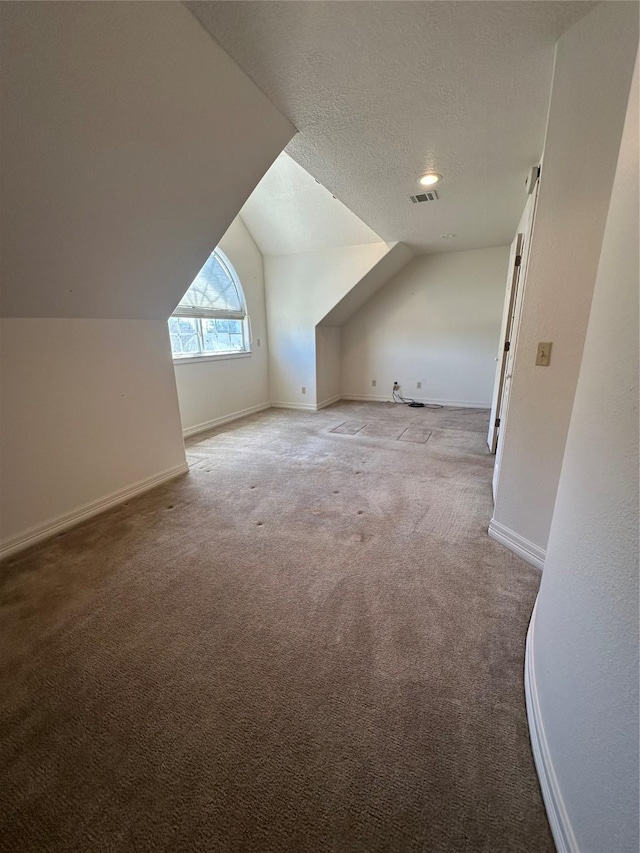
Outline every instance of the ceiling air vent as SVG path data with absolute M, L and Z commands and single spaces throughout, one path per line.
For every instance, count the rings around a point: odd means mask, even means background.
M 414 195 L 408 196 L 413 204 L 417 203 L 433 201 L 437 201 L 439 197 L 435 190 L 430 190 L 432 191 L 428 191 Z

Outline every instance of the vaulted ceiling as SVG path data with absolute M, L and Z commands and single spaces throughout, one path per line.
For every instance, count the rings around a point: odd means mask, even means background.
M 322 250 L 330 248 L 380 242 L 382 239 L 287 154 L 283 152 L 272 165 L 242 208 L 241 215 L 263 255 L 280 255 Z
M 402 241 L 418 252 L 450 251 L 509 243 L 525 203 L 524 182 L 528 169 L 539 160 L 542 151 L 556 39 L 596 4 L 584 2 L 475 2 L 308 2 L 304 0 L 232 2 L 190 2 L 186 4 L 210 33 L 300 131 L 287 148 L 292 157 L 386 241 Z M 412 205 L 408 197 L 418 191 L 417 178 L 430 169 L 442 174 L 438 201 Z M 444 233 L 455 233 L 453 240 L 441 240 Z

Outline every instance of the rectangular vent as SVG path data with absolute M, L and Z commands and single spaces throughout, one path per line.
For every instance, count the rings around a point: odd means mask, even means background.
M 438 200 L 438 196 L 437 191 L 434 190 L 409 196 L 412 203 L 418 203 Z

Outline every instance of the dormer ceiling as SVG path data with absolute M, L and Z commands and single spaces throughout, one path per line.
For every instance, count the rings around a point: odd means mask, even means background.
M 323 250 L 332 248 L 381 242 L 381 238 L 366 225 L 287 154 L 283 151 L 272 165 L 242 208 L 241 216 L 261 251 L 265 255 L 281 255 Z
M 541 157 L 552 75 L 555 43 L 561 34 L 597 4 L 583 2 L 309 2 L 190 2 L 186 4 L 210 33 L 300 131 L 287 148 L 289 154 L 385 241 L 402 241 L 418 252 L 454 251 L 509 243 L 526 200 L 524 183 L 528 170 Z M 417 178 L 429 171 L 439 172 L 438 204 L 412 204 L 408 198 L 420 191 Z M 450 233 L 456 238 L 444 241 L 440 235 Z

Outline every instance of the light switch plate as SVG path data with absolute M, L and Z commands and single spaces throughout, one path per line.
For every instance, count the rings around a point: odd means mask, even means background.
M 537 350 L 536 361 L 536 366 L 549 366 L 552 344 L 551 342 L 539 342 Z

